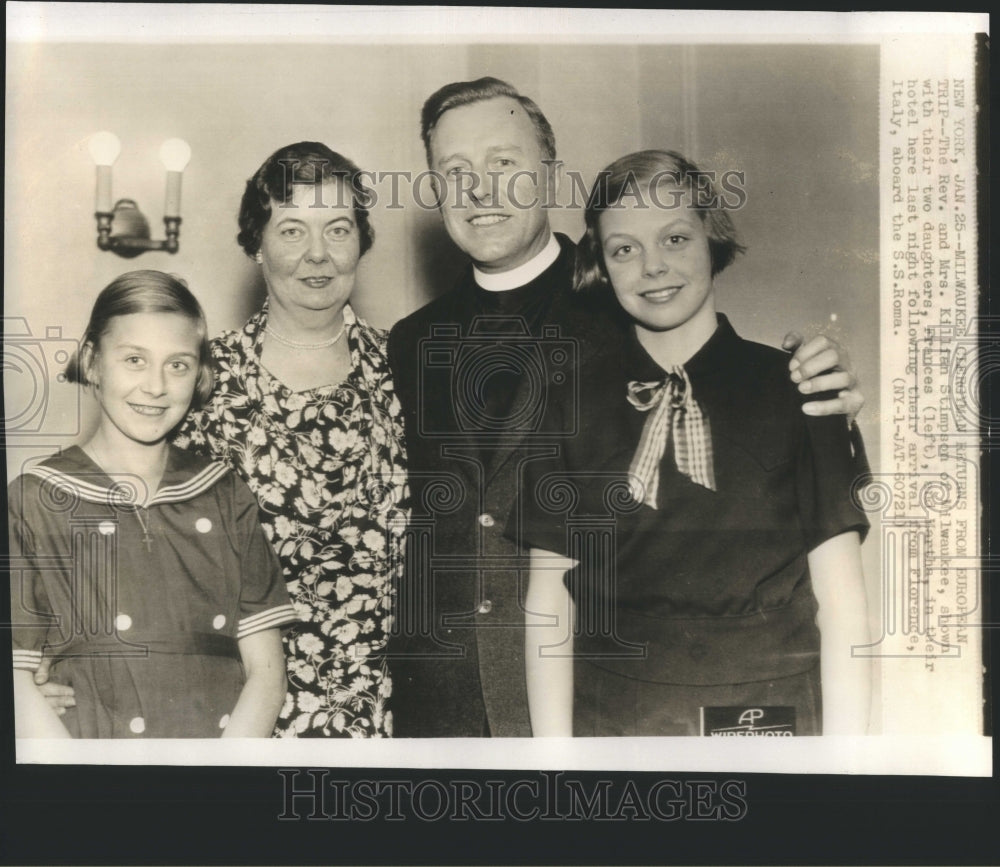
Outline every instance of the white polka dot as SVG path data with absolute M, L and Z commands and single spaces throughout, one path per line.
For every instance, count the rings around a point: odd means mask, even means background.
M 219 728 L 224 729 L 228 726 L 230 719 L 230 715 L 226 714 L 222 716 L 219 722 Z
M 142 734 L 145 730 L 145 720 L 141 717 L 137 717 L 130 720 L 129 727 L 132 732 L 136 734 Z
M 213 525 L 210 519 L 203 517 L 195 521 L 195 527 L 198 532 L 205 534 L 209 533 L 211 530 Z
M 226 623 L 226 618 L 223 614 L 218 614 L 213 620 L 213 627 L 218 630 L 223 628 Z
M 119 631 L 125 631 L 131 628 L 132 624 L 132 619 L 126 614 L 119 614 L 116 618 L 115 625 Z
M 98 527 L 99 532 L 104 535 L 110 535 L 115 533 L 116 529 L 115 523 L 111 521 L 102 521 Z

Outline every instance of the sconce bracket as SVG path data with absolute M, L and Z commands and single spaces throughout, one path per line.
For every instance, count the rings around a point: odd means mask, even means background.
M 135 201 L 128 199 L 122 199 L 116 202 L 112 212 L 99 212 L 95 214 L 98 232 L 97 245 L 102 250 L 113 252 L 124 258 L 132 258 L 146 251 L 163 251 L 173 254 L 179 250 L 179 233 L 180 217 L 164 217 L 166 239 L 152 240 L 148 221 L 139 209 Z

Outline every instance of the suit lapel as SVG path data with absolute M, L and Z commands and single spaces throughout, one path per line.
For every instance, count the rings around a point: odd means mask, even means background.
M 420 390 L 419 399 L 422 415 L 416 422 L 426 433 L 421 437 L 434 452 L 433 465 L 459 473 L 467 483 L 469 491 L 480 497 L 487 468 L 482 467 L 481 448 L 477 432 L 463 425 L 455 404 L 463 398 L 456 387 L 454 376 L 461 346 L 469 337 L 471 323 L 475 316 L 473 295 L 466 284 L 471 283 L 471 270 L 451 295 L 448 308 L 440 312 L 430 331 L 421 337 L 432 342 L 435 352 L 442 351 L 431 377 L 426 369 L 417 372 Z M 416 363 L 425 366 L 428 362 L 425 353 L 418 348 Z
M 528 434 L 526 430 L 508 431 L 504 433 L 502 441 L 490 451 L 490 458 L 485 469 L 485 481 L 488 485 L 520 447 Z M 537 399 L 537 395 L 532 395 L 530 381 L 522 377 L 517 387 L 510 407 L 516 407 L 529 400 L 533 397 Z

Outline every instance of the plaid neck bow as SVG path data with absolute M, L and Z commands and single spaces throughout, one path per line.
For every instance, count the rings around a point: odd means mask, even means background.
M 636 498 L 652 508 L 657 508 L 659 481 L 659 468 L 668 444 L 672 439 L 675 464 L 678 470 L 697 484 L 715 491 L 712 445 L 709 420 L 693 396 L 691 385 L 683 365 L 670 368 L 665 380 L 658 382 L 629 381 L 627 398 L 630 404 L 641 412 L 651 413 L 644 425 L 638 446 L 629 469 Z

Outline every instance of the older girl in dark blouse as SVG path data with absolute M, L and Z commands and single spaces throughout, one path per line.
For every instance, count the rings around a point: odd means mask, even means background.
M 730 220 L 694 165 L 673 152 L 647 151 L 624 157 L 602 172 L 587 204 L 587 231 L 578 252 L 577 289 L 613 292 L 634 325 L 627 338 L 580 371 L 579 404 L 564 402 L 550 408 L 551 431 L 579 430 L 561 442 L 559 457 L 529 463 L 516 534 L 532 548 L 526 639 L 528 688 L 533 734 L 538 735 L 865 733 L 869 711 L 870 667 L 851 650 L 869 640 L 859 543 L 868 523 L 851 498 L 852 485 L 867 470 L 841 418 L 809 418 L 800 411 L 801 398 L 787 379 L 787 355 L 741 339 L 715 308 L 713 278 L 741 251 Z

